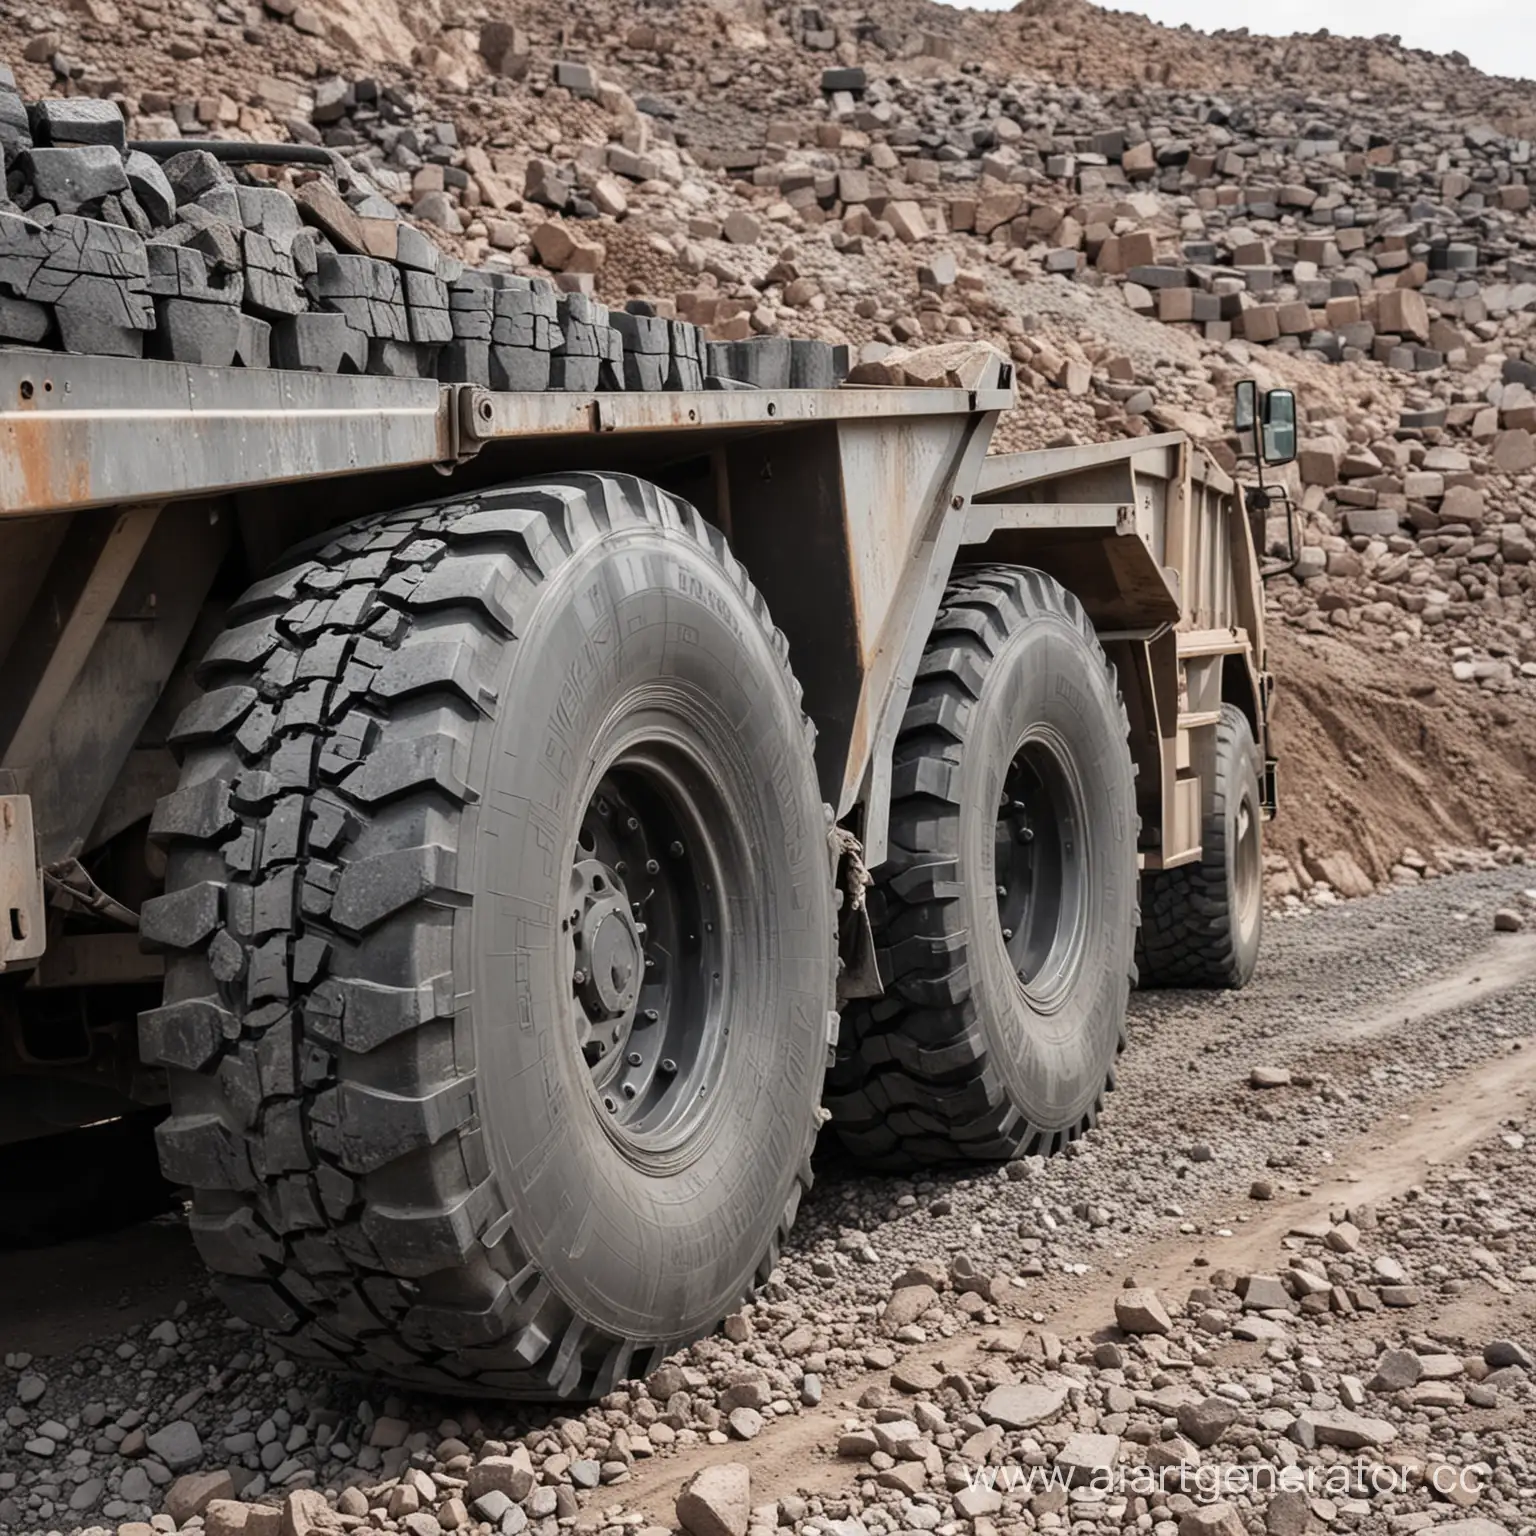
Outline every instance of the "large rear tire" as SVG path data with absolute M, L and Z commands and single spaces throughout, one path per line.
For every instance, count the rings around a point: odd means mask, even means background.
M 1224 704 L 1216 731 L 1214 776 L 1204 806 L 1201 859 L 1192 863 L 1144 875 L 1140 975 L 1143 985 L 1158 987 L 1242 988 L 1253 976 L 1262 942 L 1263 910 L 1261 755 L 1246 717 L 1236 705 Z
M 169 951 L 165 1005 L 141 1018 L 142 1054 L 168 1067 L 174 1113 L 159 1134 L 166 1175 L 194 1189 L 192 1232 L 226 1302 L 298 1355 L 435 1390 L 589 1399 L 713 1327 L 772 1266 L 806 1184 L 825 1067 L 835 963 L 831 866 L 810 738 L 784 642 L 721 536 L 685 504 L 629 476 L 568 476 L 365 520 L 320 539 L 243 597 L 201 669 L 210 689 L 177 723 L 183 780 L 157 810 L 152 831 L 168 845 L 167 893 L 144 910 L 142 933 Z
M 844 1010 L 842 1043 L 829 1083 L 828 1106 L 843 1144 L 863 1161 L 896 1169 L 949 1159 L 998 1159 L 1055 1151 L 1093 1124 L 1122 1044 L 1137 912 L 1137 823 L 1127 720 L 1114 673 L 1077 599 L 1041 572 L 1009 567 L 958 571 L 947 592 L 913 690 L 894 754 L 890 849 L 870 897 L 885 997 Z

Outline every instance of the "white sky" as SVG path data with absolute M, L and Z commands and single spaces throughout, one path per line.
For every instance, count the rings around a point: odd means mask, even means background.
M 1247 26 L 1252 32 L 1279 35 L 1313 32 L 1324 27 L 1343 35 L 1373 36 L 1383 33 L 1398 35 L 1405 46 L 1446 53 L 1459 49 L 1478 68 L 1488 73 L 1536 79 L 1536 5 L 1530 0 L 1272 0 L 1260 5 L 1251 0 L 1129 0 L 1103 8 L 1135 11 L 1169 27 L 1187 23 L 1202 31 Z M 1014 0 L 957 0 L 970 8 L 995 10 L 1010 9 Z

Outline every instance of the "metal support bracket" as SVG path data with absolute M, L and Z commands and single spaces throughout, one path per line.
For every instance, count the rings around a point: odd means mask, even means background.
M 47 946 L 43 879 L 37 863 L 30 797 L 24 795 L 0 795 L 0 971 L 39 959 Z

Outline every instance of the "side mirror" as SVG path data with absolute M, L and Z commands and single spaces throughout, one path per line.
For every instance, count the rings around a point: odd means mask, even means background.
M 1274 465 L 1290 463 L 1295 459 L 1297 451 L 1297 430 L 1294 392 L 1288 390 L 1268 390 L 1263 399 L 1263 414 L 1260 453 L 1264 463 Z
M 1257 415 L 1257 385 L 1252 379 L 1239 382 L 1235 387 L 1234 422 L 1235 430 L 1240 434 L 1253 431 Z

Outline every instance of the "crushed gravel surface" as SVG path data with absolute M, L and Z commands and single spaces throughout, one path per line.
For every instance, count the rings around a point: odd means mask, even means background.
M 770 1527 L 823 1536 L 1135 1529 L 1159 1536 L 1339 1528 L 1406 1533 L 1455 1516 L 1494 1521 L 1456 1536 L 1527 1532 L 1536 1502 L 1536 1423 L 1530 1373 L 1536 1303 L 1531 1087 L 1536 1086 L 1536 935 L 1494 932 L 1495 911 L 1536 908 L 1536 875 L 1521 866 L 1453 877 L 1271 922 L 1258 980 L 1244 994 L 1138 993 L 1118 1086 L 1099 1129 L 1055 1161 L 903 1179 L 859 1176 L 828 1158 L 773 1282 L 717 1335 L 583 1413 L 403 1398 L 384 1386 L 317 1375 L 224 1314 L 189 1268 L 177 1218 L 140 1230 L 131 1271 L 112 1265 L 121 1235 L 0 1261 L 0 1300 L 27 1288 L 38 1348 L 7 1327 L 0 1438 L 0 1527 L 9 1532 L 175 1529 L 276 1536 L 322 1531 L 631 1532 L 659 1524 L 704 1536 L 765 1536 Z M 37 1291 L 65 1291 L 74 1333 L 51 1328 Z M 1194 1484 L 1231 1466 L 1248 1469 L 1242 1487 Z M 1254 1487 L 1260 1465 L 1311 1483 Z M 1457 1468 L 1455 1501 L 1437 1492 L 1433 1470 Z M 1140 1492 L 1134 1478 L 1160 1469 L 1163 1484 Z M 1166 1469 L 1188 1465 L 1184 1492 Z

